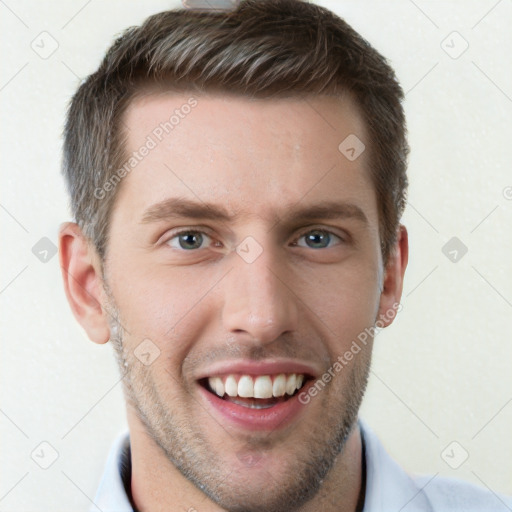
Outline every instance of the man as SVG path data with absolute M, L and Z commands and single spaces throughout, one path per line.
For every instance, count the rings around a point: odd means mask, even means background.
M 76 222 L 61 226 L 60 253 L 66 292 L 74 314 L 94 343 L 113 342 L 123 377 L 130 434 L 116 441 L 93 508 L 102 510 L 297 511 L 499 510 L 509 501 L 465 483 L 408 476 L 390 459 L 370 430 L 357 419 L 369 374 L 374 328 L 390 325 L 399 307 L 408 253 L 407 231 L 399 222 L 405 204 L 407 143 L 401 89 L 385 59 L 339 18 L 322 8 L 296 0 L 246 1 L 230 12 L 172 11 L 152 16 L 142 26 L 125 31 L 108 52 L 99 69 L 82 84 L 71 102 L 66 127 L 64 168 Z

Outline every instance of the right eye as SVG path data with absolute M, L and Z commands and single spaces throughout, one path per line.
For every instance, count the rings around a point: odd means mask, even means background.
M 185 230 L 173 235 L 166 243 L 176 250 L 186 250 L 188 251 L 201 249 L 212 243 L 212 239 L 203 232 L 195 230 Z

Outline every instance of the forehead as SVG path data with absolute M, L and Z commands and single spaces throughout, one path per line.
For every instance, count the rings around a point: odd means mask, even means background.
M 339 200 L 363 203 L 369 217 L 376 213 L 375 197 L 367 169 L 368 152 L 364 150 L 355 160 L 352 147 L 358 155 L 366 138 L 363 121 L 353 101 L 347 96 L 343 98 L 325 97 L 270 99 L 252 99 L 226 95 L 198 95 L 183 93 L 151 93 L 133 100 L 125 113 L 126 141 L 125 151 L 127 175 L 122 181 L 116 208 L 128 203 L 133 216 L 138 215 L 150 204 L 175 196 L 221 204 L 233 213 L 262 216 L 279 216 L 279 211 L 299 202 Z

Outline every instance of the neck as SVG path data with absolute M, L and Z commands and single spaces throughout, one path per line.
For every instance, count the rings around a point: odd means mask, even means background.
M 328 474 L 318 494 L 299 511 L 302 512 L 315 512 L 319 510 L 327 512 L 358 512 L 362 510 L 364 503 L 365 479 L 363 460 L 363 452 L 360 429 L 356 422 L 342 452 L 337 458 L 335 464 Z
M 143 424 L 129 405 L 127 413 L 130 435 L 132 474 L 131 481 L 131 493 L 136 512 L 168 512 L 170 503 L 173 510 L 177 510 L 209 512 L 224 512 L 226 511 L 214 503 L 180 473 L 157 444 L 148 434 Z M 356 512 L 362 509 L 361 497 L 364 492 L 364 480 L 362 460 L 363 455 L 360 431 L 357 423 L 348 438 L 343 451 L 337 458 L 333 467 L 324 481 L 317 495 L 300 509 L 293 512 L 314 512 L 320 510 L 327 512 Z

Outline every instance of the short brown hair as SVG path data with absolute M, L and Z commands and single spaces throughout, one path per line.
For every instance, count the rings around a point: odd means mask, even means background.
M 106 252 L 110 214 L 118 186 L 98 197 L 98 192 L 122 164 L 124 152 L 122 117 L 128 105 L 144 85 L 156 84 L 170 90 L 201 92 L 227 92 L 255 98 L 319 95 L 341 96 L 348 91 L 355 100 L 366 125 L 370 156 L 370 172 L 377 196 L 382 253 L 385 262 L 394 244 L 401 215 L 405 206 L 407 182 L 406 172 L 408 148 L 404 115 L 402 107 L 403 92 L 387 60 L 344 21 L 327 9 L 299 0 L 244 0 L 236 9 L 225 11 L 174 10 L 152 15 L 141 26 L 127 29 L 109 49 L 98 70 L 83 82 L 71 101 L 66 122 L 63 167 L 75 219 L 103 259 Z

